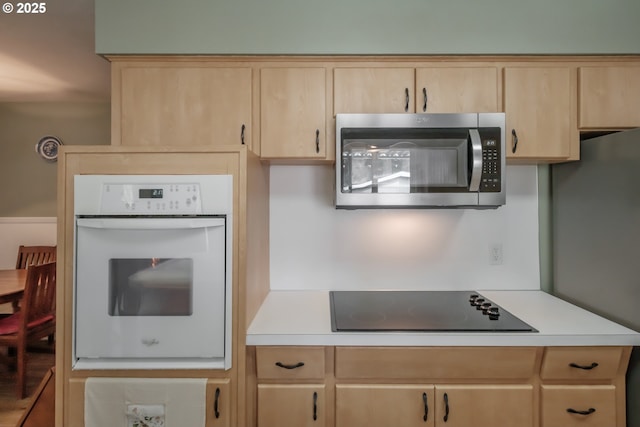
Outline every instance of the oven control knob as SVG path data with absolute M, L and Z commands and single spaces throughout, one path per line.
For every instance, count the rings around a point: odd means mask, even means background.
M 480 295 L 475 294 L 471 294 L 469 298 L 469 303 L 470 301 L 471 305 L 474 305 L 475 301 L 479 296 Z
M 485 301 L 485 299 L 483 298 L 476 298 L 473 305 L 475 305 L 477 310 L 481 310 L 482 309 L 482 305 Z

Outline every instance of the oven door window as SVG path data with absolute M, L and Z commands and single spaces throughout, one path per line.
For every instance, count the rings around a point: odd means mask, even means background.
M 76 357 L 92 358 L 125 358 L 224 357 L 224 346 L 227 272 L 226 267 L 227 250 L 225 217 L 197 217 L 193 218 L 76 218 L 76 257 L 74 339 Z
M 108 310 L 110 316 L 192 316 L 193 278 L 193 259 L 185 258 L 114 258 L 109 260 L 109 303 Z

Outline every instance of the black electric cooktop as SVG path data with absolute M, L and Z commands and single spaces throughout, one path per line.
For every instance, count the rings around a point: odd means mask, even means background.
M 486 298 L 481 293 L 470 291 L 330 291 L 330 300 L 332 332 L 385 332 L 398 331 L 447 332 L 538 332 L 537 330 Z

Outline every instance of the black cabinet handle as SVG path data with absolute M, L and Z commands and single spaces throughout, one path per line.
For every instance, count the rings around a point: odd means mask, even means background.
M 448 394 L 444 392 L 444 396 L 443 396 L 445 404 L 445 414 L 443 418 L 443 421 L 446 422 L 448 421 L 449 413 L 449 407 Z
M 427 110 L 427 105 L 428 99 L 427 92 L 426 88 L 423 88 L 423 112 L 426 112 Z
M 518 137 L 516 132 L 515 129 L 512 129 L 512 153 L 515 153 L 517 149 L 518 141 Z
M 214 406 L 214 410 L 215 418 L 219 418 L 220 414 L 219 409 L 219 404 L 220 388 L 216 388 L 215 395 Z
M 573 368 L 576 368 L 586 370 L 591 370 L 595 368 L 600 365 L 596 362 L 594 362 L 590 365 L 581 365 L 574 363 L 570 363 L 569 366 Z
M 572 408 L 567 408 L 566 412 L 567 411 L 569 413 L 583 415 L 589 415 L 597 411 L 596 410 L 595 408 L 589 408 L 588 410 L 584 411 L 576 410 Z
M 315 141 L 316 147 L 316 153 L 319 153 L 319 129 L 317 129 L 316 132 L 316 137 Z
M 427 394 L 425 393 L 423 393 L 422 398 L 423 398 L 424 408 L 424 412 L 423 421 L 425 421 L 426 422 L 428 418 L 428 409 Z
M 246 127 L 245 124 L 242 124 L 241 129 L 241 144 L 244 145 L 245 145 L 245 131 Z
M 317 419 L 317 399 L 318 397 L 317 392 L 314 392 L 313 397 L 313 420 L 316 421 Z
M 286 365 L 280 362 L 276 362 L 275 365 L 281 368 L 288 369 L 295 369 L 304 366 L 304 362 L 298 362 L 297 364 L 291 365 Z
M 408 112 L 409 108 L 410 97 L 409 93 L 409 89 L 407 88 L 405 88 L 405 107 L 404 111 L 407 112 Z

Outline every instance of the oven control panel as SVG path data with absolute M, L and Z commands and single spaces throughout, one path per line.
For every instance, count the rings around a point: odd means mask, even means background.
M 101 195 L 101 212 L 112 214 L 162 215 L 169 214 L 197 214 L 202 212 L 201 192 L 200 183 L 183 183 L 173 184 L 169 183 L 145 184 L 103 183 Z

